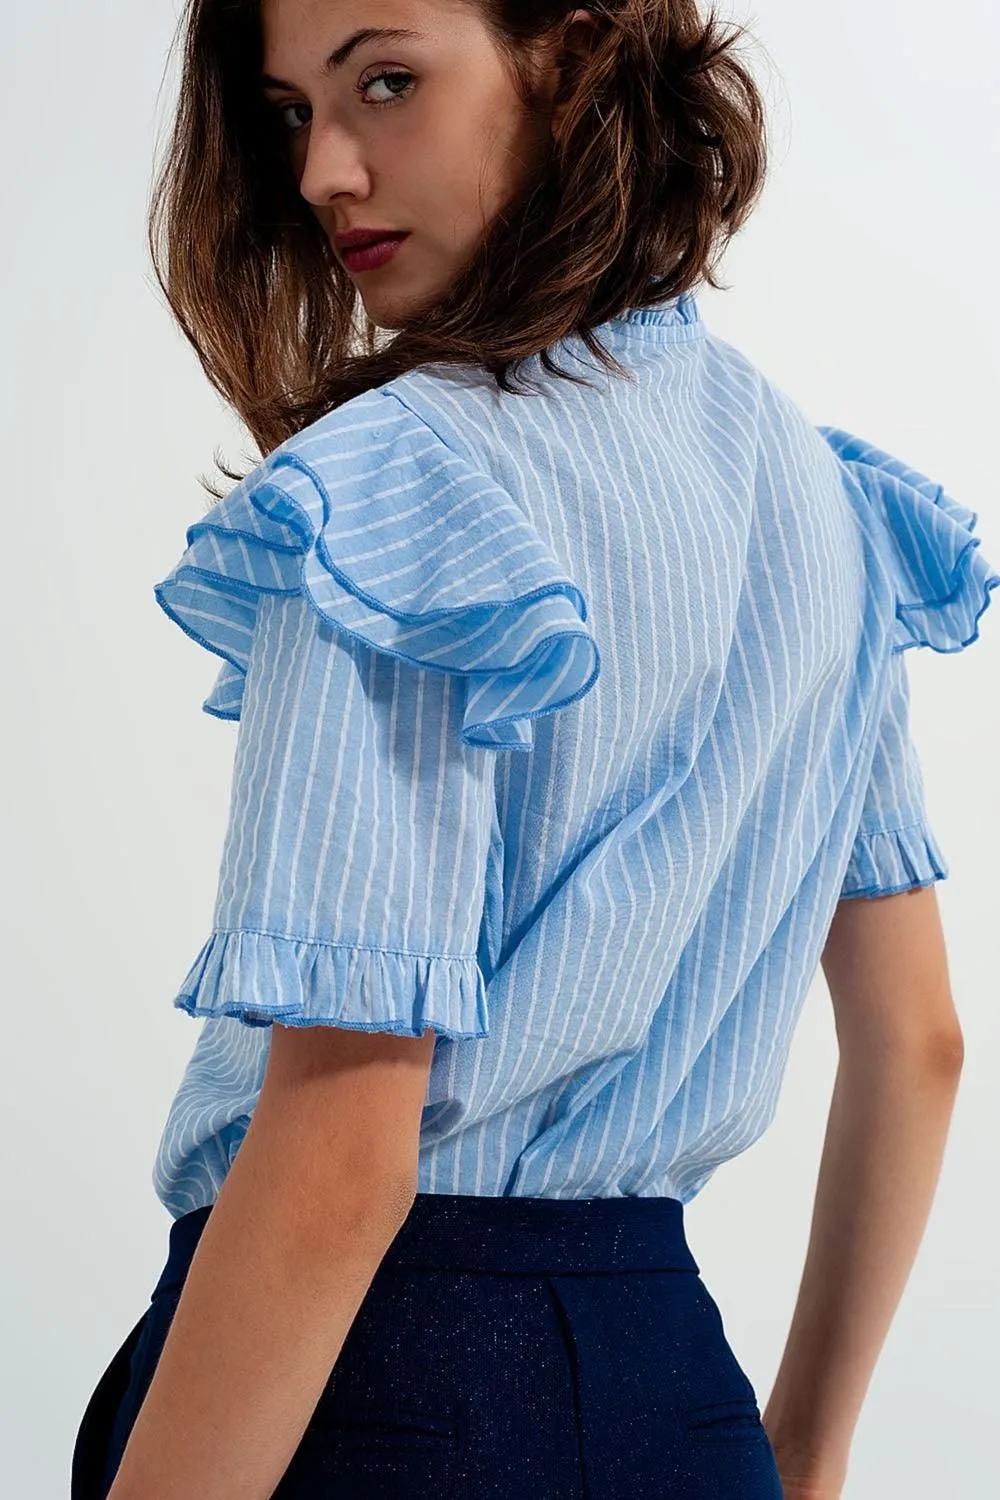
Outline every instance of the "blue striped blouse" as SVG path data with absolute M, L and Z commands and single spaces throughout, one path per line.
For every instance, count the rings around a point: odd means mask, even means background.
M 455 366 L 425 366 L 346 403 L 286 441 L 187 531 L 187 551 L 154 593 L 168 616 L 223 662 L 204 710 L 238 723 L 228 825 L 211 930 L 172 1003 L 204 1022 L 165 1124 L 152 1176 L 156 1194 L 174 1217 L 214 1200 L 247 1130 L 265 1070 L 272 1021 L 437 1035 L 421 1129 L 419 1191 L 569 1197 L 667 1195 L 691 1201 L 719 1165 L 749 1147 L 772 1121 L 793 1030 L 839 900 L 925 885 L 949 874 L 926 813 L 920 766 L 910 733 L 906 649 L 959 650 L 978 637 L 978 619 L 1000 579 L 981 554 L 975 515 L 906 464 L 844 430 L 813 425 L 742 353 L 709 331 L 690 292 L 656 309 L 632 309 L 599 329 L 628 378 L 607 373 L 574 335 L 553 352 L 584 384 L 558 380 L 532 359 L 528 394 L 500 394 L 488 374 Z

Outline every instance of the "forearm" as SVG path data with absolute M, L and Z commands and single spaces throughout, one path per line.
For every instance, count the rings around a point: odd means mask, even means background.
M 840 1057 L 821 1161 L 805 1264 L 787 1342 L 763 1420 L 777 1454 L 783 1477 L 824 1478 L 836 1493 L 846 1474 L 850 1444 L 870 1379 L 924 1233 L 937 1183 L 959 1078 L 959 1066 L 945 1059 L 937 1062 L 907 1046 L 878 1048 L 875 1044 Z
M 296 1163 L 308 1157 L 297 1148 L 314 1123 L 306 1103 L 287 1100 L 283 1109 L 258 1109 L 201 1235 L 147 1396 L 134 1424 L 109 1500 L 269 1500 L 297 1446 L 379 1264 L 402 1222 L 405 1193 L 335 1172 L 306 1179 Z

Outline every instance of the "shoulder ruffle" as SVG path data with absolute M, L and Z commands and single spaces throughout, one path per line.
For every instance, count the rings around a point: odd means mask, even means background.
M 462 738 L 468 745 L 528 751 L 533 743 L 532 720 L 572 703 L 593 688 L 601 669 L 597 643 L 587 628 L 587 599 L 561 567 L 534 525 L 504 488 L 451 448 L 395 394 L 381 387 L 342 405 L 285 442 L 186 532 L 187 549 L 171 573 L 153 589 L 158 604 L 187 634 L 225 661 L 203 709 L 220 718 L 239 719 L 258 599 L 263 592 L 303 592 L 324 620 L 377 649 L 416 665 L 461 676 L 468 684 Z
M 884 554 L 897 594 L 893 650 L 900 651 L 915 646 L 928 646 L 939 652 L 956 652 L 978 639 L 978 622 L 1000 580 L 980 551 L 981 539 L 973 533 L 979 516 L 954 500 L 942 487 L 883 450 L 842 429 L 822 425 L 817 429 L 859 484 L 883 521 Z

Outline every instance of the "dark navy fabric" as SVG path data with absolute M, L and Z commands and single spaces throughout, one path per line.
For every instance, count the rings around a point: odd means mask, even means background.
M 273 1500 L 621 1500 L 781 1500 L 780 1478 L 752 1383 L 728 1340 L 720 1309 L 706 1288 L 685 1234 L 683 1204 L 672 1198 L 557 1199 L 421 1193 L 377 1271 Z M 173 1221 L 168 1256 L 146 1312 L 114 1357 L 93 1395 L 77 1439 L 71 1500 L 104 1500 L 156 1367 L 199 1236 L 212 1209 L 208 1205 Z

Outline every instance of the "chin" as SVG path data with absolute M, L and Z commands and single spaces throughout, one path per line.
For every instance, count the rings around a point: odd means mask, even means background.
M 409 302 L 404 306 L 399 299 L 388 299 L 369 298 L 364 300 L 365 309 L 374 324 L 380 329 L 389 332 L 399 332 L 419 310 L 415 305 Z
M 447 289 L 447 281 L 444 286 L 434 285 L 420 292 L 398 290 L 394 292 L 388 284 L 383 288 L 358 289 L 369 318 L 380 328 L 390 331 L 398 331 L 410 320 L 431 309 Z

